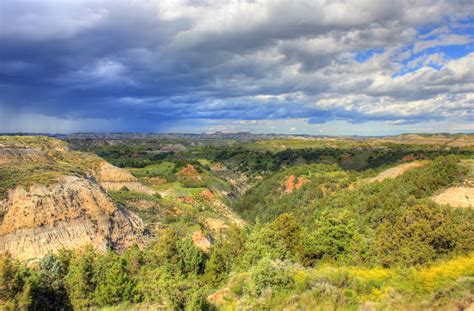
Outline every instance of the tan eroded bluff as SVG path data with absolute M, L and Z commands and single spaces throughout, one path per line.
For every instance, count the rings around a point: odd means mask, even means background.
M 16 258 L 24 260 L 39 258 L 51 251 L 56 251 L 62 248 L 73 249 L 91 245 L 98 251 L 105 251 L 108 246 L 118 249 L 143 241 L 143 222 L 138 216 L 127 210 L 116 205 L 107 194 L 106 190 L 119 190 L 124 187 L 134 191 L 150 194 L 154 192 L 141 184 L 128 172 L 112 165 L 93 155 L 69 150 L 65 143 L 56 139 L 41 137 L 5 137 L 0 137 L 0 169 L 4 189 L 0 196 L 0 241 L 0 253 L 9 253 Z

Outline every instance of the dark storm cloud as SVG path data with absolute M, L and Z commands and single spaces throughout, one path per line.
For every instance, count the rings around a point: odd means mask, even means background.
M 443 24 L 449 16 L 449 26 L 474 14 L 473 4 L 463 1 L 390 4 L 377 1 L 340 2 L 336 1 L 324 5 L 313 2 L 225 2 L 107 1 L 4 1 L 0 6 L 0 112 L 12 114 L 36 114 L 71 120 L 87 119 L 126 120 L 126 128 L 155 129 L 173 120 L 203 119 L 274 120 L 289 118 L 309 118 L 309 123 L 322 123 L 332 120 L 346 120 L 357 123 L 374 120 L 383 121 L 414 122 L 471 116 L 474 87 L 473 72 L 465 69 L 473 66 L 472 47 L 472 33 L 466 32 L 453 37 L 442 33 L 421 37 L 418 30 L 422 26 Z M 462 58 L 451 60 L 447 54 L 440 70 L 423 66 L 403 76 L 392 76 L 404 66 L 401 61 L 413 57 L 407 48 L 416 44 L 416 54 L 428 47 L 457 44 L 466 46 L 467 51 Z M 370 57 L 360 63 L 355 60 L 358 52 L 367 52 Z M 374 55 L 371 50 L 383 51 Z M 423 56 L 428 64 L 426 52 Z

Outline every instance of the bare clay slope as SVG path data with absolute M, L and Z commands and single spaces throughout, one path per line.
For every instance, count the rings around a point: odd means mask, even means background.
M 147 193 L 153 192 L 142 185 L 126 171 L 112 166 L 96 156 L 70 151 L 63 142 L 48 138 L 14 137 L 0 137 L 0 173 L 4 183 L 11 188 L 5 190 L 0 198 L 0 211 L 2 216 L 0 220 L 0 253 L 8 252 L 15 257 L 24 260 L 42 257 L 49 251 L 56 251 L 62 248 L 71 249 L 79 248 L 90 244 L 99 251 L 105 251 L 108 246 L 120 249 L 144 241 L 142 220 L 130 211 L 115 205 L 105 190 L 125 187 Z
M 432 200 L 439 204 L 446 205 L 455 208 L 474 208 L 474 159 L 465 160 L 461 163 L 467 168 L 468 172 L 463 183 L 443 190 L 436 195 L 432 196 Z
M 403 163 L 388 169 L 382 172 L 378 175 L 375 177 L 370 179 L 369 182 L 381 182 L 385 180 L 386 179 L 393 179 L 401 175 L 407 171 L 412 169 L 415 168 L 423 166 L 425 162 L 414 161 L 416 162 Z

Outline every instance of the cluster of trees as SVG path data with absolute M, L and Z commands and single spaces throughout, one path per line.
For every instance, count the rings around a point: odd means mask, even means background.
M 365 184 L 360 183 L 352 189 L 356 181 L 374 174 L 374 170 L 368 170 L 361 172 L 343 170 L 334 165 L 323 165 L 319 164 L 294 166 L 274 174 L 266 178 L 248 192 L 238 201 L 233 203 L 233 208 L 249 221 L 259 220 L 264 222 L 271 221 L 284 212 L 291 212 L 308 222 L 314 219 L 318 213 L 327 210 L 344 209 L 365 217 L 376 223 L 390 214 L 394 215 L 404 209 L 406 205 L 412 205 L 414 200 L 420 200 L 432 194 L 437 190 L 463 179 L 464 169 L 458 163 L 459 159 L 455 155 L 437 158 L 426 165 L 409 171 L 395 179 L 388 179 L 384 181 Z M 292 175 L 305 178 L 308 182 L 299 189 L 290 194 L 284 192 L 285 179 Z
M 133 167 L 140 168 L 157 163 L 164 160 L 179 163 L 180 159 L 187 162 L 200 158 L 204 158 L 214 162 L 223 162 L 234 170 L 249 173 L 260 173 L 275 172 L 283 168 L 299 164 L 323 163 L 332 164 L 338 164 L 342 169 L 361 170 L 378 167 L 385 164 L 397 162 L 407 155 L 415 155 L 432 158 L 443 155 L 452 154 L 470 154 L 472 151 L 457 148 L 441 149 L 437 146 L 425 146 L 390 144 L 382 148 L 362 147 L 349 147 L 345 148 L 337 147 L 321 147 L 297 149 L 288 149 L 276 152 L 257 150 L 239 145 L 233 145 L 222 142 L 217 146 L 209 142 L 201 142 L 193 146 L 188 145 L 189 151 L 177 152 L 155 152 L 167 144 L 177 143 L 179 141 L 137 140 L 130 140 L 116 141 L 115 145 L 109 145 L 97 140 L 87 140 L 82 142 L 72 141 L 73 146 L 82 150 L 94 152 L 113 164 L 122 167 Z
M 173 153 L 171 152 L 151 153 L 147 152 L 148 150 L 144 150 L 140 148 L 131 148 L 123 146 L 115 146 L 117 147 L 96 150 L 96 153 L 101 157 L 105 159 L 109 162 L 117 166 L 121 167 L 125 167 L 142 168 L 159 162 L 164 160 L 168 158 L 173 158 Z
M 158 242 L 144 250 L 133 247 L 120 255 L 112 251 L 99 255 L 91 249 L 76 254 L 65 252 L 43 258 L 36 268 L 29 269 L 6 256 L 0 260 L 0 301 L 7 310 L 24 309 L 38 310 L 81 309 L 126 303 L 142 303 L 159 308 L 195 310 L 204 310 L 210 308 L 206 298 L 215 289 L 226 283 L 233 274 L 251 271 L 251 277 L 235 290 L 255 299 L 266 293 L 266 289 L 290 289 L 294 287 L 294 279 L 287 270 L 288 265 L 295 264 L 307 267 L 314 267 L 324 262 L 335 262 L 368 266 L 406 267 L 424 263 L 455 254 L 463 254 L 471 250 L 474 231 L 471 227 L 472 220 L 464 215 L 456 217 L 434 205 L 413 205 L 392 222 L 384 222 L 374 230 L 373 235 L 361 231 L 350 212 L 334 213 L 326 212 L 320 216 L 313 227 L 305 227 L 291 214 L 282 214 L 268 224 L 257 224 L 251 228 L 230 228 L 225 237 L 217 238 L 210 253 L 204 253 L 195 246 L 191 239 L 173 230 L 166 231 Z
M 229 163 L 230 167 L 237 168 L 241 171 L 246 172 L 275 172 L 285 168 L 300 164 L 310 164 L 315 163 L 338 164 L 342 169 L 355 170 L 362 170 L 379 167 L 385 164 L 394 163 L 401 160 L 406 156 L 415 154 L 418 157 L 434 158 L 440 156 L 452 154 L 463 154 L 467 155 L 472 153 L 468 150 L 454 149 L 448 150 L 415 146 L 395 145 L 385 148 L 380 148 L 362 147 L 342 149 L 340 148 L 318 148 L 288 149 L 277 152 L 264 151 L 248 149 L 240 146 L 233 146 L 217 149 L 210 147 L 206 149 L 207 158 L 212 155 L 209 160 L 225 162 Z
M 355 181 L 362 174 L 352 171 L 345 171 L 341 169 L 336 165 L 319 164 L 293 166 L 269 176 L 259 183 L 238 200 L 232 203 L 232 208 L 240 214 L 245 219 L 250 222 L 254 222 L 258 219 L 263 222 L 267 222 L 272 220 L 280 214 L 286 212 L 297 213 L 314 201 L 322 198 L 326 192 L 345 188 Z M 290 194 L 286 192 L 285 184 L 289 176 L 294 176 L 305 181 L 300 188 Z
M 412 170 L 395 179 L 361 185 L 353 189 L 345 187 L 353 181 L 352 173 L 342 172 L 331 166 L 304 166 L 300 168 L 306 172 L 319 172 L 308 184 L 291 194 L 283 193 L 281 184 L 286 171 L 264 181 L 235 204 L 236 210 L 249 219 L 256 219 L 265 223 L 275 221 L 281 218 L 282 213 L 291 213 L 298 219 L 303 229 L 299 246 L 301 250 L 299 261 L 304 264 L 313 265 L 320 261 L 340 261 L 352 264 L 394 266 L 424 264 L 453 253 L 463 253 L 472 249 L 474 211 L 467 209 L 451 209 L 438 206 L 426 198 L 438 190 L 463 179 L 464 168 L 458 164 L 458 158 L 451 156 L 438 158 L 423 167 Z M 324 194 L 320 188 L 322 184 L 330 193 Z M 341 190 L 330 192 L 331 188 L 336 188 L 335 184 L 339 185 Z M 303 173 L 294 167 L 292 173 Z M 292 254 L 299 254 L 293 248 Z
M 133 247 L 120 255 L 112 251 L 100 255 L 90 248 L 82 252 L 74 253 L 64 251 L 56 255 L 49 255 L 43 258 L 36 267 L 28 268 L 23 264 L 8 257 L 0 257 L 0 308 L 7 310 L 64 310 L 75 309 L 80 310 L 122 303 L 132 303 L 145 302 L 158 308 L 178 309 L 201 310 L 207 307 L 203 283 L 206 255 L 197 248 L 190 238 L 183 238 L 173 231 L 169 231 L 162 236 L 159 242 L 145 250 Z

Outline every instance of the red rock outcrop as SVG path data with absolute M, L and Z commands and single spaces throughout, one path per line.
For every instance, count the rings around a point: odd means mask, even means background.
M 298 177 L 297 179 L 294 175 L 290 175 L 285 181 L 285 192 L 287 193 L 291 193 L 295 190 L 297 190 L 301 188 L 301 187 L 309 182 L 309 180 L 303 177 Z
M 196 169 L 192 164 L 188 164 L 187 166 L 183 168 L 178 172 L 175 174 L 178 176 L 186 176 L 198 181 L 202 180 L 202 177 Z

